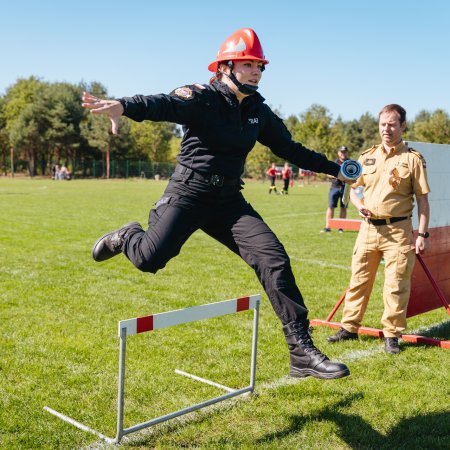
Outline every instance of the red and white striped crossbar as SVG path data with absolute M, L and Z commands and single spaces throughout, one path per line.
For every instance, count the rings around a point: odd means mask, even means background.
M 183 309 L 150 315 L 136 318 L 119 321 L 118 332 L 120 337 L 123 329 L 126 328 L 126 335 L 131 335 L 191 322 L 225 315 L 257 308 L 257 304 L 261 299 L 261 294 L 244 297 L 191 307 Z

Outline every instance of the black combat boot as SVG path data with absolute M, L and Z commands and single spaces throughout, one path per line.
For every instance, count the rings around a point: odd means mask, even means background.
M 347 376 L 351 373 L 345 364 L 337 362 L 332 362 L 314 346 L 312 339 L 309 332 L 309 320 L 299 322 L 293 322 L 289 323 L 283 327 L 290 354 L 290 376 L 300 378 L 311 376 L 322 379 L 334 379 Z
M 117 230 L 107 233 L 97 240 L 92 250 L 92 256 L 95 261 L 104 261 L 113 257 L 122 252 L 122 246 L 125 239 L 131 230 L 142 230 L 141 225 L 137 222 L 130 222 Z

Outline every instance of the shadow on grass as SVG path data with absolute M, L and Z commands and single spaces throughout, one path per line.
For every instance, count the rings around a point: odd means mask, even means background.
M 344 411 L 354 402 L 363 399 L 363 394 L 359 393 L 353 395 L 348 398 L 333 404 L 313 415 L 294 415 L 290 417 L 291 422 L 290 426 L 283 430 L 268 434 L 258 439 L 257 443 L 261 445 L 280 440 L 295 433 L 300 433 L 305 426 L 313 426 L 314 421 L 321 422 L 326 421 L 335 423 L 337 427 L 336 434 L 352 449 L 402 450 L 411 449 L 431 450 L 450 449 L 450 443 L 449 412 L 444 412 L 427 414 L 403 419 L 385 434 L 380 433 L 361 417 Z M 298 442 L 299 448 L 302 448 L 301 442 Z
M 450 339 L 450 320 L 447 320 L 434 326 L 426 329 L 420 329 L 416 330 L 411 334 L 417 334 L 426 337 L 441 339 L 445 339 L 446 340 Z

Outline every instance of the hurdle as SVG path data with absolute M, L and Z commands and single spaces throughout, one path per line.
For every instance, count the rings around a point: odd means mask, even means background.
M 258 336 L 259 310 L 261 298 L 260 294 L 196 306 L 188 308 L 119 321 L 118 326 L 118 334 L 120 339 L 119 350 L 118 394 L 117 407 L 117 425 L 115 438 L 110 438 L 99 432 L 45 405 L 44 410 L 66 422 L 84 431 L 92 433 L 108 443 L 118 444 L 124 436 L 217 403 L 237 396 L 253 392 L 255 387 L 257 342 Z M 226 391 L 227 393 L 144 422 L 124 429 L 125 385 L 125 369 L 127 336 L 133 335 L 210 318 L 214 318 L 251 309 L 254 311 L 253 320 L 249 385 L 239 389 L 234 389 L 177 369 L 175 369 L 175 373 L 207 384 Z

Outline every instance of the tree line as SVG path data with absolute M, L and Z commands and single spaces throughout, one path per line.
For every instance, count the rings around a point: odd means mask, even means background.
M 105 176 L 109 177 L 110 162 L 111 158 L 118 160 L 136 160 L 169 161 L 174 159 L 175 149 L 179 144 L 180 138 L 179 128 L 174 124 L 164 123 L 146 122 L 139 124 L 125 118 L 121 119 L 119 135 L 111 135 L 111 123 L 108 118 L 91 114 L 81 106 L 82 91 L 88 91 L 99 97 L 108 98 L 108 93 L 105 87 L 96 82 L 90 84 L 50 83 L 42 81 L 35 77 L 20 79 L 0 98 L 0 169 L 4 173 L 12 170 L 11 161 L 24 163 L 30 176 L 49 174 L 54 164 L 63 164 L 73 169 L 76 160 L 82 177 L 84 166 L 91 166 L 90 162 L 98 160 L 105 162 Z
M 18 79 L 0 98 L 0 170 L 2 174 L 14 173 L 15 167 L 23 166 L 30 176 L 49 175 L 54 164 L 63 164 L 73 170 L 77 166 L 76 176 L 87 176 L 85 169 L 94 161 L 102 161 L 105 168 L 103 176 L 110 178 L 110 160 L 121 161 L 125 160 L 174 163 L 181 139 L 180 127 L 171 123 L 146 121 L 138 123 L 123 117 L 120 124 L 120 133 L 117 137 L 110 132 L 110 122 L 108 118 L 91 114 L 81 106 L 82 91 L 88 91 L 102 98 L 109 98 L 107 90 L 100 82 L 72 84 L 63 82 L 48 83 L 34 76 L 27 79 Z M 340 117 L 334 119 L 328 108 L 314 103 L 303 113 L 287 117 L 284 121 L 294 139 L 308 147 L 324 153 L 330 158 L 335 158 L 337 148 L 346 144 L 352 157 L 357 157 L 359 152 L 379 142 L 378 119 L 367 112 L 358 119 L 345 121 Z M 422 110 L 412 121 L 408 119 L 408 129 L 404 136 L 406 140 L 436 143 L 450 143 L 450 116 L 444 109 L 438 109 L 432 112 Z M 279 164 L 285 162 L 276 158 L 269 149 L 257 143 L 247 159 L 246 175 L 257 178 L 264 177 L 266 167 L 273 161 Z

